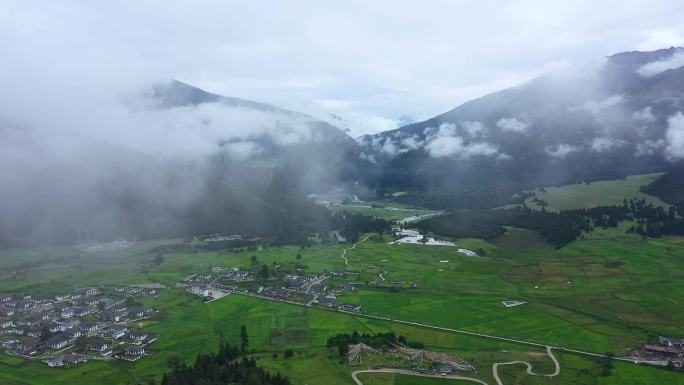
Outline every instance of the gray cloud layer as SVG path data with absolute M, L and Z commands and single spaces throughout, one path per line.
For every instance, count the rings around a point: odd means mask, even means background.
M 410 2 L 382 1 L 349 1 L 338 3 L 307 1 L 280 2 L 270 1 L 241 2 L 223 1 L 184 2 L 180 1 L 118 2 L 5 0 L 0 8 L 0 45 L 4 59 L 0 66 L 0 80 L 27 80 L 41 74 L 65 78 L 65 85 L 81 85 L 95 91 L 109 85 L 138 85 L 141 79 L 175 77 L 217 93 L 280 104 L 314 103 L 353 121 L 353 135 L 395 127 L 401 115 L 426 118 L 482 94 L 523 82 L 546 71 L 620 51 L 657 48 L 684 43 L 683 3 L 677 0 L 592 2 L 585 0 L 561 3 L 541 1 L 436 1 Z M 32 90 L 34 99 L 58 85 L 50 82 Z M 102 83 L 104 74 L 115 81 Z

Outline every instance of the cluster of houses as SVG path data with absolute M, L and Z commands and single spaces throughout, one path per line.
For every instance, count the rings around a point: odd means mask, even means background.
M 361 312 L 361 306 L 347 303 L 339 302 L 336 297 L 344 291 L 353 292 L 357 291 L 357 285 L 351 284 L 337 285 L 329 287 L 325 284 L 325 280 L 334 277 L 346 276 L 348 273 L 344 270 L 318 275 L 311 274 L 305 275 L 284 275 L 281 286 L 264 287 L 260 285 L 254 285 L 246 291 L 252 294 L 278 300 L 303 303 L 314 306 L 354 312 Z
M 253 277 L 246 271 L 239 268 L 223 268 L 218 266 L 214 266 L 208 272 L 193 274 L 185 278 L 182 283 L 187 287 L 186 291 L 190 293 L 201 297 L 206 300 L 211 300 L 219 298 L 233 291 L 238 290 L 236 283 L 244 282 L 253 280 Z
M 390 284 L 393 285 L 402 285 L 402 287 L 405 283 L 403 280 L 396 278 L 390 280 Z M 413 289 L 415 289 L 419 288 L 418 284 L 414 282 L 408 282 L 409 287 Z
M 81 346 L 74 346 L 74 348 L 69 350 L 79 350 L 80 353 L 71 352 L 64 354 L 52 354 L 43 360 L 49 367 L 59 367 L 72 365 L 85 362 L 90 358 L 99 357 L 103 358 L 108 357 L 130 361 L 135 361 L 150 353 L 145 351 L 145 346 L 155 341 L 157 337 L 144 331 L 128 327 L 122 324 L 103 328 L 96 333 L 86 339 Z M 68 348 L 71 345 L 63 345 L 62 349 Z
M 337 302 L 337 296 L 333 294 L 327 294 L 311 304 L 315 306 L 327 308 L 344 311 L 360 313 L 362 309 L 361 305 L 341 302 Z
M 213 234 L 202 240 L 205 242 L 220 242 L 233 241 L 242 240 L 243 236 L 239 234 L 225 235 L 217 234 Z
M 267 286 L 248 284 L 255 279 L 248 271 L 238 268 L 213 267 L 206 272 L 193 274 L 183 279 L 182 284 L 189 293 L 200 297 L 207 301 L 215 300 L 233 292 L 240 292 L 282 301 L 293 302 L 315 306 L 354 312 L 361 312 L 361 306 L 337 301 L 337 296 L 344 292 L 356 292 L 358 284 L 347 284 L 331 286 L 326 286 L 325 281 L 331 278 L 342 278 L 361 274 L 362 270 L 347 270 L 343 269 L 322 274 L 300 274 L 301 269 L 297 269 L 298 274 L 287 274 L 283 276 L 280 285 Z M 278 282 L 274 277 L 268 280 Z
M 641 349 L 632 352 L 632 358 L 636 360 L 658 361 L 672 363 L 675 367 L 680 368 L 684 367 L 684 339 L 660 336 L 656 342 L 652 344 L 644 344 Z
M 313 285 L 318 285 L 317 289 L 320 289 L 321 283 L 325 278 L 312 274 L 307 275 L 285 275 L 283 278 L 283 282 L 285 287 L 292 290 L 296 290 L 304 292 L 308 292 Z
M 185 290 L 191 294 L 196 295 L 200 297 L 206 301 L 209 301 L 220 298 L 238 289 L 236 286 L 227 285 L 223 284 L 211 284 L 206 286 L 191 286 Z
M 92 243 L 87 243 L 79 244 L 74 246 L 75 249 L 89 253 L 92 253 L 104 251 L 109 251 L 128 248 L 134 245 L 136 242 L 131 242 L 124 239 L 119 239 L 111 242 L 101 243 L 94 242 Z
M 126 299 L 137 297 L 156 297 L 159 289 L 131 287 L 89 287 L 76 289 L 69 293 L 59 293 L 48 297 L 0 295 L 0 339 L 8 354 L 30 359 L 43 359 L 50 367 L 55 367 L 77 364 L 93 356 L 109 356 L 132 360 L 142 357 L 146 353 L 139 348 L 157 339 L 145 332 L 128 328 L 127 324 L 149 317 L 154 311 L 151 307 L 131 306 L 131 301 Z M 130 345 L 131 351 L 126 351 Z
M 237 282 L 251 281 L 254 278 L 248 272 L 239 268 L 223 268 L 219 266 L 214 266 L 208 271 L 201 273 L 196 273 L 184 278 L 182 282 L 185 284 L 206 284 L 210 282 L 214 283 Z

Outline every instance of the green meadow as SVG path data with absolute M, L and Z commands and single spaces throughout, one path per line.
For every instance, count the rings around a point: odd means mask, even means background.
M 530 347 L 398 324 L 386 321 L 371 320 L 366 318 L 235 295 L 207 304 L 176 289 L 169 289 L 159 300 L 163 314 L 159 322 L 148 326 L 148 331 L 160 334 L 160 339 L 148 347 L 154 354 L 134 363 L 92 361 L 74 368 L 52 369 L 43 364 L 0 355 L 0 384 L 92 384 L 94 380 L 99 384 L 147 383 L 152 378 L 157 379 L 166 369 L 167 361 L 174 356 L 190 362 L 197 354 L 216 350 L 221 336 L 229 341 L 238 341 L 240 325 L 247 325 L 250 338 L 250 351 L 260 364 L 274 371 L 287 372 L 294 384 L 351 384 L 352 367 L 340 364 L 336 352 L 325 348 L 325 340 L 332 334 L 343 331 L 376 332 L 391 330 L 427 345 L 431 349 L 461 356 L 474 364 L 478 371 L 474 376 L 493 384 L 490 367 L 493 362 L 520 359 L 529 360 L 540 371 L 552 371 L 552 362 L 540 351 L 535 351 Z M 682 376 L 663 370 L 628 364 L 618 364 L 612 375 L 593 382 L 600 365 L 594 360 L 567 354 L 557 354 L 561 364 L 561 384 L 576 378 L 583 384 L 603 384 L 602 380 L 619 379 L 621 384 L 684 383 Z M 388 383 L 405 384 L 433 384 L 434 380 L 402 376 L 397 376 Z M 503 378 L 528 380 L 523 369 L 514 367 Z M 283 350 L 290 347 L 297 353 L 291 358 L 283 359 Z M 286 336 L 285 340 L 273 340 L 276 331 Z
M 658 198 L 641 192 L 640 188 L 656 180 L 662 173 L 645 174 L 628 176 L 624 179 L 588 182 L 532 190 L 535 197 L 548 203 L 547 210 L 579 209 L 607 205 L 621 205 L 625 199 L 643 199 L 657 206 L 670 206 Z M 534 197 L 530 197 L 525 202 L 528 207 L 537 208 L 542 208 L 533 201 Z
M 338 300 L 361 304 L 367 314 L 601 353 L 625 354 L 658 335 L 684 336 L 684 237 L 645 239 L 625 232 L 631 223 L 623 223 L 617 228 L 595 231 L 556 251 L 534 231 L 509 227 L 504 235 L 487 241 L 472 239 L 455 239 L 457 246 L 480 252 L 480 256 L 470 257 L 458 252 L 458 247 L 388 244 L 393 238 L 374 234 L 347 253 L 351 269 L 362 269 L 362 274 L 329 280 L 328 285 L 355 282 L 364 284 L 358 291 L 342 295 Z M 539 371 L 552 371 L 552 363 L 538 348 L 378 320 L 232 294 L 207 304 L 174 286 L 187 275 L 208 270 L 211 266 L 250 267 L 252 256 L 268 266 L 294 264 L 298 253 L 307 271 L 317 273 L 345 268 L 341 253 L 349 244 L 271 247 L 256 251 L 222 251 L 160 252 L 158 246 L 180 244 L 182 240 L 143 241 L 128 249 L 86 254 L 67 248 L 38 248 L 5 252 L 0 255 L 0 292 L 47 294 L 87 285 L 161 283 L 167 286 L 159 298 L 149 300 L 160 312 L 142 326 L 160 338 L 148 347 L 154 354 L 136 362 L 94 361 L 69 369 L 49 369 L 45 364 L 0 354 L 0 384 L 128 384 L 158 382 L 172 356 L 190 362 L 197 354 L 216 351 L 220 338 L 238 343 L 241 324 L 248 327 L 251 354 L 270 370 L 286 372 L 295 384 L 352 384 L 351 373 L 355 369 L 340 363 L 336 352 L 324 348 L 327 337 L 340 332 L 384 332 L 392 330 L 437 351 L 463 356 L 479 370 L 475 376 L 493 385 L 491 363 L 523 359 L 532 362 Z M 600 359 L 558 352 L 562 373 L 552 380 L 526 375 L 523 365 L 503 366 L 501 372 L 505 384 L 684 384 L 684 374 L 617 361 L 609 375 L 603 375 Z M 441 384 L 447 381 L 390 374 L 361 374 L 364 384 Z M 593 186 L 603 182 L 559 188 L 610 190 L 625 188 L 624 184 L 642 185 L 655 176 L 651 175 L 614 182 L 624 185 L 609 188 Z M 581 203 L 559 198 L 563 195 L 548 187 L 545 198 L 553 208 L 569 208 Z M 526 301 L 524 305 L 507 308 L 500 302 L 507 300 Z M 607 204 L 598 194 L 596 200 L 580 204 Z M 284 350 L 294 349 L 294 357 L 284 359 Z M 638 186 L 623 195 L 638 193 Z M 400 284 L 391 284 L 392 279 L 402 280 Z M 378 276 L 385 271 L 385 282 Z

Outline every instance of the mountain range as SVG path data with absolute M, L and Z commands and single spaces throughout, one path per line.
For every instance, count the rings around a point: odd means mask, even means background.
M 111 133 L 110 140 L 60 128 L 40 128 L 4 122 L 0 126 L 0 160 L 5 168 L 13 171 L 0 174 L 0 243 L 4 245 L 71 243 L 127 237 L 154 238 L 203 233 L 255 233 L 280 237 L 286 235 L 294 242 L 327 219 L 325 210 L 316 208 L 305 196 L 312 191 L 326 191 L 339 186 L 340 181 L 354 180 L 359 168 L 361 148 L 355 141 L 336 127 L 306 115 L 266 104 L 212 94 L 178 81 L 153 86 L 136 99 L 129 117 L 139 128 L 135 138 L 158 141 L 153 155 L 127 144 L 130 135 Z M 195 150 L 186 156 L 184 149 Z
M 305 194 L 341 190 L 371 197 L 397 191 L 430 192 L 504 189 L 513 192 L 535 186 L 621 177 L 631 174 L 671 170 L 684 155 L 684 52 L 681 47 L 647 52 L 628 52 L 609 56 L 602 63 L 545 75 L 521 85 L 480 97 L 425 121 L 409 124 L 397 129 L 355 139 L 333 124 L 344 119 L 321 119 L 268 104 L 213 94 L 175 80 L 149 87 L 125 113 L 136 126 L 139 137 L 151 136 L 155 154 L 148 153 L 129 142 L 120 142 L 63 128 L 46 130 L 9 122 L 0 123 L 0 161 L 10 171 L 0 176 L 0 242 L 7 245 L 41 242 L 71 243 L 86 240 L 138 236 L 146 238 L 217 232 L 257 233 L 300 237 L 325 222 L 325 214 L 305 198 Z M 658 191 L 672 192 L 677 188 L 663 182 Z
M 404 190 L 443 188 L 451 189 L 487 187 L 502 185 L 522 187 L 618 177 L 630 174 L 666 169 L 684 155 L 684 149 L 678 141 L 684 138 L 684 124 L 680 114 L 684 109 L 684 48 L 671 48 L 649 52 L 629 52 L 612 55 L 599 64 L 545 75 L 518 86 L 492 93 L 468 102 L 430 119 L 359 139 L 365 153 L 378 162 L 380 188 Z

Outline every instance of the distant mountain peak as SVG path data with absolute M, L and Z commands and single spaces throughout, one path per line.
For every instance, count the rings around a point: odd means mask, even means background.
M 404 168 L 409 159 L 420 159 L 418 155 L 406 156 L 409 151 L 430 158 L 421 160 L 422 168 L 440 170 L 456 183 L 476 180 L 487 184 L 487 175 L 506 171 L 502 178 L 532 184 L 542 180 L 548 183 L 571 180 L 594 179 L 603 176 L 617 177 L 631 173 L 664 169 L 672 159 L 669 140 L 674 139 L 672 117 L 684 110 L 684 48 L 671 48 L 645 52 L 635 51 L 610 55 L 605 65 L 573 69 L 574 73 L 545 75 L 518 86 L 492 93 L 464 103 L 449 111 L 424 121 L 406 125 L 396 129 L 362 137 L 360 141 L 365 153 L 391 168 L 401 163 Z M 396 175 L 412 175 L 407 169 L 389 171 Z

